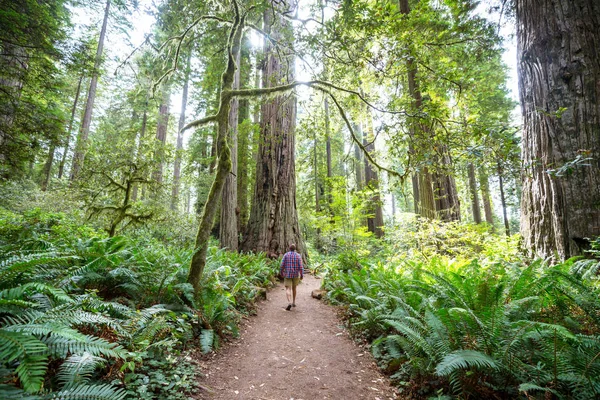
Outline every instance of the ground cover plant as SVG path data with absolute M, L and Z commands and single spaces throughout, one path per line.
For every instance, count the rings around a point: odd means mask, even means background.
M 194 351 L 210 352 L 225 338 L 237 335 L 237 325 L 242 315 L 252 312 L 253 303 L 261 287 L 268 286 L 276 267 L 262 255 L 236 255 L 211 248 L 202 284 L 207 288 L 200 299 L 196 299 L 186 277 L 192 250 L 150 240 L 148 235 L 111 237 L 64 214 L 32 209 L 20 213 L 0 207 L 0 352 L 1 368 L 0 397 L 9 399 L 70 398 L 117 399 L 128 398 L 184 398 L 198 386 L 194 378 L 199 373 L 188 354 Z
M 459 255 L 455 258 L 448 256 L 448 248 L 437 248 L 435 237 L 430 235 L 422 253 L 411 258 L 400 252 L 405 243 L 395 242 L 396 255 L 393 251 L 378 262 L 361 260 L 349 268 L 338 259 L 330 263 L 325 284 L 332 302 L 345 307 L 349 325 L 354 333 L 371 344 L 373 353 L 404 394 L 419 398 L 438 396 L 457 396 L 461 398 L 562 398 L 585 399 L 597 397 L 600 392 L 600 303 L 596 271 L 599 265 L 596 260 L 571 260 L 553 264 L 543 260 L 529 261 L 493 249 L 503 249 L 509 243 L 500 238 L 483 244 L 471 259 Z M 449 243 L 458 238 L 468 239 L 467 227 L 445 226 L 437 224 L 429 229 L 444 229 Z M 409 232 L 404 232 L 405 241 L 414 241 Z

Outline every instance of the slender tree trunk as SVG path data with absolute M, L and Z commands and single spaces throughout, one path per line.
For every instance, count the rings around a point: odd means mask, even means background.
M 371 198 L 369 200 L 369 207 L 367 221 L 367 226 L 369 231 L 374 233 L 377 238 L 381 238 L 384 234 L 383 227 L 384 223 L 383 219 L 382 204 L 380 193 L 380 185 L 377 172 L 368 161 L 365 156 L 365 184 L 372 192 Z M 374 135 L 371 116 L 369 113 L 366 125 L 367 127 L 367 133 L 363 137 L 363 143 L 366 151 L 372 154 L 375 150 Z
M 147 98 L 144 107 L 142 120 L 142 124 L 140 132 L 137 152 L 136 156 L 138 163 L 142 155 L 143 149 L 143 142 L 145 135 L 147 124 L 147 119 L 148 101 Z M 131 198 L 133 202 L 137 201 L 138 195 L 138 191 L 139 183 L 133 183 Z M 144 195 L 144 189 L 142 189 L 142 198 Z
M 315 212 L 317 213 L 321 211 L 320 206 L 320 189 L 318 173 L 318 152 L 317 154 L 318 143 L 317 130 L 314 130 L 313 133 L 314 137 L 313 138 L 313 171 L 314 179 L 315 201 Z
M 188 93 L 190 72 L 191 56 L 192 53 L 190 49 L 187 59 L 182 94 L 181 110 L 178 127 L 176 150 L 176 155 L 174 164 L 172 193 L 171 200 L 171 210 L 176 211 L 178 206 L 181 174 L 181 162 L 183 150 L 183 134 L 182 129 L 185 124 L 187 101 L 188 103 Z
M 300 231 L 296 206 L 295 145 L 296 100 L 293 94 L 274 97 L 271 101 L 264 102 L 261 108 L 261 136 L 256 174 L 254 194 L 247 233 L 242 248 L 247 251 L 264 251 L 274 254 L 283 254 L 291 243 L 295 243 L 306 261 L 307 252 Z M 269 41 L 265 41 L 265 60 L 263 74 L 263 87 L 269 87 L 294 81 L 294 57 L 280 57 Z M 276 40 L 280 39 L 287 33 L 292 32 L 291 22 L 277 12 L 268 9 L 264 14 L 264 29 Z M 282 3 L 281 7 L 288 8 L 289 4 Z
M 165 148 L 167 135 L 170 99 L 170 84 L 167 84 L 163 90 L 161 102 L 159 106 L 159 111 L 156 134 L 157 144 L 157 149 L 155 154 L 157 167 L 154 173 L 154 180 L 160 184 L 163 182 L 163 174 L 165 159 Z
M 363 156 L 362 152 L 360 148 L 357 144 L 354 144 L 354 168 L 356 183 L 355 181 L 357 191 L 363 190 L 364 186 L 363 167 Z M 354 124 L 353 129 L 356 134 L 358 140 L 362 140 L 363 135 L 362 126 L 361 124 Z
M 489 182 L 488 176 L 482 167 L 479 171 L 479 179 L 482 198 L 484 209 L 485 218 L 486 222 L 492 226 L 494 226 L 493 211 L 490 193 Z
M 221 198 L 220 224 L 219 225 L 220 231 L 219 235 L 221 248 L 225 248 L 234 251 L 238 251 L 238 219 L 237 198 L 237 182 L 235 174 L 237 171 L 238 165 L 237 161 L 238 149 L 237 137 L 238 131 L 238 121 L 239 103 L 238 99 L 232 99 L 230 104 L 229 119 L 229 128 L 228 141 L 231 151 L 231 169 L 225 180 Z M 236 68 L 234 75 L 234 79 L 232 89 L 240 89 L 240 68 Z M 234 53 L 237 54 L 236 64 L 240 66 L 240 49 L 234 49 Z
M 501 202 L 503 213 L 503 221 L 504 223 L 506 236 L 510 236 L 510 228 L 508 219 L 507 214 L 507 208 L 505 196 L 503 177 L 503 170 L 499 162 L 497 168 L 499 180 Z
M 481 214 L 480 205 L 474 166 L 472 163 L 469 163 L 467 167 L 468 171 L 468 175 L 469 187 L 471 198 L 472 211 L 474 223 L 479 224 L 482 222 Z
M 516 2 L 519 84 L 524 126 L 522 143 L 523 149 L 522 156 L 524 168 L 522 172 L 521 231 L 525 246 L 532 255 L 543 257 L 556 255 L 563 259 L 580 253 L 588 244 L 588 239 L 600 235 L 600 25 L 600 2 L 592 0 L 521 0 Z M 566 167 L 564 173 L 560 173 L 561 167 Z
M 94 64 L 94 69 L 92 75 L 82 122 L 75 149 L 71 171 L 70 181 L 74 182 L 78 177 L 84 164 L 85 156 L 87 151 L 88 139 L 92 118 L 93 109 L 95 100 L 100 66 L 102 59 L 104 40 L 105 40 L 111 0 L 107 0 L 105 10 L 103 21 L 99 39 L 97 51 Z
M 67 155 L 69 150 L 71 135 L 72 130 L 75 118 L 76 111 L 80 95 L 83 78 L 83 73 L 79 78 L 71 113 L 70 120 L 67 131 L 66 141 L 59 166 L 58 175 L 58 179 L 61 179 L 63 175 Z
M 324 103 L 325 123 L 326 145 L 326 156 L 327 178 L 327 199 L 330 211 L 331 213 L 331 205 L 333 201 L 332 190 L 332 183 L 331 181 L 333 176 L 332 167 L 332 154 L 331 145 L 330 122 L 330 118 L 328 98 L 329 97 L 325 96 Z
M 43 169 L 42 178 L 41 190 L 46 191 L 50 180 L 53 161 L 54 161 L 54 156 L 56 149 L 56 145 L 53 140 L 50 145 L 46 162 Z

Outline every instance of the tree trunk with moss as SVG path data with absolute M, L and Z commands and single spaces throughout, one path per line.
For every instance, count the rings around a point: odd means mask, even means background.
M 478 190 L 477 189 L 477 182 L 475 174 L 475 169 L 473 164 L 469 163 L 467 167 L 468 171 L 468 176 L 469 188 L 471 200 L 472 212 L 473 220 L 475 224 L 481 224 L 482 221 Z
M 373 233 L 377 238 L 381 238 L 384 234 L 383 227 L 384 223 L 383 219 L 382 204 L 380 193 L 380 185 L 377 172 L 365 157 L 365 175 L 364 173 L 366 187 L 371 191 L 371 195 L 368 201 L 367 218 L 367 225 L 368 231 Z M 372 154 L 375 152 L 375 136 L 373 130 L 372 116 L 368 113 L 366 125 L 367 129 L 366 133 L 363 137 L 363 143 L 366 151 Z
M 217 146 L 218 152 L 217 156 L 216 173 L 203 209 L 196 237 L 194 253 L 191 260 L 188 281 L 193 287 L 196 295 L 200 292 L 201 278 L 205 268 L 209 237 L 227 175 L 231 172 L 231 151 L 227 141 L 229 130 L 230 104 L 232 99 L 229 92 L 233 87 L 237 66 L 235 61 L 239 58 L 240 44 L 244 22 L 239 13 L 239 9 L 236 1 L 234 1 L 235 17 L 229 34 L 228 47 L 228 57 L 227 66 L 222 75 L 219 99 L 219 108 L 215 119 L 217 130 Z
M 300 231 L 296 203 L 295 147 L 296 101 L 294 93 L 277 96 L 264 102 L 261 107 L 262 117 L 260 127 L 261 136 L 259 145 L 254 194 L 248 226 L 242 247 L 245 251 L 261 251 L 277 255 L 285 253 L 291 243 L 295 243 L 305 259 L 307 254 Z M 294 56 L 281 57 L 268 39 L 265 43 L 265 60 L 263 68 L 263 87 L 266 88 L 292 82 L 294 78 Z M 292 26 L 290 21 L 273 10 L 267 10 L 264 14 L 264 28 L 275 41 L 291 35 Z M 289 4 L 284 4 L 287 10 L 292 9 Z
M 238 165 L 237 160 L 238 142 L 237 144 L 239 100 L 235 98 L 231 100 L 229 114 L 229 126 L 228 141 L 231 151 L 231 168 L 230 173 L 226 177 L 221 199 L 219 234 L 221 248 L 225 248 L 231 251 L 238 251 L 238 220 L 237 197 L 237 183 L 236 174 Z M 238 66 L 234 74 L 233 89 L 239 89 L 240 85 L 240 69 Z M 237 50 L 236 63 L 239 67 L 240 61 L 240 52 Z
M 522 144 L 523 169 L 522 175 L 521 231 L 525 247 L 535 256 L 544 257 L 557 255 L 564 259 L 580 253 L 590 238 L 600 236 L 600 2 L 593 0 L 521 0 L 516 3 L 520 100 L 524 124 Z

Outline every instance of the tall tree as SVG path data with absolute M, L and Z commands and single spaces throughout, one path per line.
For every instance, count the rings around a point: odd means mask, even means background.
M 101 63 L 108 22 L 111 0 L 107 0 L 106 2 L 102 25 L 99 38 L 94 65 L 90 82 L 86 104 L 79 134 L 77 140 L 72 164 L 70 180 L 75 182 L 84 164 L 93 112 Z
M 176 156 L 174 164 L 173 177 L 173 182 L 171 202 L 171 210 L 176 210 L 178 205 L 179 197 L 181 173 L 181 164 L 183 148 L 183 134 L 182 130 L 185 124 L 186 110 L 188 99 L 189 81 L 190 77 L 191 51 L 187 54 L 187 60 L 184 72 L 184 80 L 182 92 L 182 98 L 180 116 L 178 126 L 178 130 L 176 148 Z
M 221 206 L 219 232 L 220 244 L 222 248 L 226 248 L 232 251 L 238 251 L 238 231 L 237 186 L 236 175 L 238 164 L 238 143 L 237 139 L 238 127 L 239 100 L 235 98 L 231 100 L 229 114 L 229 126 L 228 141 L 231 151 L 231 171 L 226 177 L 221 199 Z M 236 63 L 237 67 L 234 74 L 232 89 L 240 89 L 240 48 L 231 49 L 236 56 Z
M 163 175 L 165 160 L 165 150 L 168 128 L 169 115 L 170 101 L 171 85 L 168 81 L 161 90 L 160 100 L 156 133 L 156 146 L 157 146 L 155 154 L 156 158 L 156 168 L 153 175 L 155 180 L 159 183 L 163 183 Z
M 365 158 L 365 183 L 368 189 L 371 193 L 368 206 L 367 227 L 369 232 L 373 232 L 377 238 L 383 237 L 383 225 L 384 225 L 380 191 L 380 185 L 377 172 L 371 164 L 368 159 Z M 370 113 L 367 113 L 367 131 L 363 138 L 365 150 L 371 153 L 375 153 L 375 137 L 373 129 L 372 117 Z
M 479 224 L 482 222 L 479 195 L 477 188 L 477 181 L 475 172 L 475 168 L 472 162 L 467 165 L 468 176 L 469 190 L 471 199 L 472 213 L 474 223 Z
M 526 247 L 536 256 L 547 257 L 556 253 L 562 259 L 579 253 L 589 238 L 600 235 L 600 110 L 600 53 L 598 49 L 600 41 L 600 2 L 587 0 L 521 0 L 516 2 L 519 87 L 524 126 L 523 135 L 523 158 L 521 218 L 521 231 Z
M 295 243 L 306 258 L 306 254 L 299 226 L 296 205 L 295 148 L 296 100 L 293 94 L 280 95 L 269 101 L 264 102 L 261 107 L 260 139 L 254 193 L 247 230 L 242 248 L 247 251 L 263 251 L 276 254 L 284 253 L 290 243 Z M 289 41 L 293 25 L 282 13 L 289 13 L 296 6 L 288 2 L 281 2 L 277 10 L 266 10 L 264 14 L 264 29 L 271 39 L 265 41 L 263 73 L 263 87 L 267 88 L 282 84 L 294 81 L 294 57 L 280 54 L 273 44 L 279 41 Z

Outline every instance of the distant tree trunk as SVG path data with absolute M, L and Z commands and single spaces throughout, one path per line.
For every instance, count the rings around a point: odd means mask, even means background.
M 317 131 L 316 129 L 312 131 L 314 136 L 313 139 L 313 171 L 314 179 L 315 201 L 315 212 L 317 213 L 321 211 L 320 206 L 320 189 L 318 173 L 318 152 L 317 154 L 318 146 L 318 142 Z
M 229 128 L 228 141 L 231 151 L 231 169 L 226 178 L 221 198 L 220 221 L 219 227 L 220 231 L 219 235 L 221 248 L 225 248 L 234 251 L 238 251 L 238 228 L 237 189 L 237 182 L 235 174 L 238 167 L 238 143 L 237 139 L 238 129 L 238 122 L 239 102 L 237 98 L 231 99 L 229 115 Z M 232 89 L 240 89 L 240 68 L 236 68 Z M 240 66 L 240 49 L 233 49 L 237 55 L 236 64 Z
M 142 124 L 140 132 L 138 146 L 137 157 L 139 161 L 143 147 L 143 138 L 145 137 L 145 133 L 147 125 L 147 117 L 148 103 L 147 98 L 144 107 L 142 120 Z M 132 188 L 132 192 L 131 199 L 133 202 L 137 201 L 138 195 L 138 189 L 139 183 L 134 183 Z
M 467 167 L 468 171 L 468 177 L 469 187 L 471 199 L 472 211 L 474 223 L 479 224 L 482 222 L 481 214 L 480 205 L 474 166 L 472 163 L 469 163 Z
M 83 73 L 78 80 L 78 84 L 76 90 L 75 97 L 71 111 L 71 115 L 70 120 L 67 131 L 66 141 L 59 166 L 58 175 L 58 179 L 62 178 L 66 161 L 67 154 L 68 154 L 72 130 L 81 89 L 83 78 Z
M 436 211 L 436 207 L 432 185 L 433 185 L 432 175 L 427 167 L 424 167 L 418 175 L 419 203 L 419 214 L 423 217 L 431 219 L 435 219 L 437 216 Z
M 331 205 L 333 201 L 332 190 L 332 184 L 331 180 L 333 175 L 332 168 L 332 154 L 331 145 L 330 122 L 330 118 L 329 109 L 328 98 L 329 97 L 325 96 L 324 103 L 325 123 L 326 145 L 326 156 L 327 178 L 327 199 L 330 211 L 331 213 Z
M 487 174 L 482 167 L 479 171 L 479 179 L 482 198 L 484 208 L 485 220 L 489 224 L 493 227 L 494 221 L 493 216 L 493 212 L 491 198 L 490 194 L 489 181 Z
M 87 100 L 80 130 L 77 140 L 74 153 L 70 179 L 71 182 L 76 181 L 84 164 L 85 157 L 87 150 L 88 138 L 91 124 L 99 74 L 99 70 L 102 59 L 103 47 L 106 34 L 108 20 L 111 0 L 107 0 L 106 4 L 105 11 L 96 54 Z
M 156 158 L 156 168 L 153 179 L 160 184 L 163 182 L 163 174 L 165 159 L 165 148 L 167 135 L 170 99 L 170 86 L 168 83 L 163 90 L 160 106 L 159 104 L 159 111 L 156 134 L 157 144 L 157 149 L 155 154 Z
M 460 204 L 457 190 L 455 180 L 452 174 L 452 161 L 450 157 L 449 150 L 446 145 L 437 145 L 441 150 L 437 160 L 437 172 L 433 174 L 434 192 L 434 196 L 436 207 L 436 215 L 444 221 L 460 221 Z
M 360 191 L 364 188 L 364 184 L 363 169 L 364 168 L 362 159 L 363 155 L 361 150 L 358 144 L 354 144 L 354 166 L 356 190 Z M 356 134 L 358 140 L 362 142 L 363 133 L 361 124 L 353 124 L 353 129 Z
M 504 188 L 503 169 L 500 163 L 498 163 L 497 169 L 499 180 L 500 195 L 502 208 L 503 212 L 503 221 L 504 223 L 506 236 L 510 236 L 510 228 L 508 219 L 507 214 L 507 208 Z
M 56 144 L 53 139 L 50 144 L 48 153 L 45 165 L 43 170 L 42 177 L 41 190 L 46 191 L 50 180 L 53 161 L 54 161 L 54 156 L 56 149 Z
M 259 145 L 254 194 L 248 227 L 243 246 L 245 251 L 264 251 L 275 254 L 285 253 L 290 243 L 295 243 L 306 260 L 307 252 L 304 246 L 300 230 L 296 206 L 295 145 L 296 99 L 292 94 L 277 97 L 263 103 L 261 109 L 261 139 Z M 265 59 L 263 73 L 263 87 L 271 87 L 278 84 L 292 82 L 294 78 L 294 57 L 279 58 L 270 40 L 265 42 Z M 276 40 L 292 30 L 291 21 L 270 9 L 264 12 L 264 29 Z
M 523 168 L 522 175 L 521 232 L 525 246 L 533 256 L 546 257 L 556 254 L 563 259 L 580 253 L 588 243 L 588 238 L 600 236 L 600 2 L 591 0 L 519 0 L 516 4 L 520 101 L 524 120 L 522 147 Z M 549 172 L 565 166 L 573 161 L 591 158 L 589 162 L 575 163 L 560 176 Z
M 367 222 L 368 231 L 374 233 L 377 238 L 381 238 L 384 234 L 383 227 L 384 223 L 383 219 L 382 204 L 380 193 L 380 186 L 377 172 L 365 157 L 365 184 L 372 192 L 371 198 L 369 200 L 369 206 Z M 371 117 L 369 113 L 366 127 L 367 125 L 367 133 L 363 137 L 363 143 L 366 151 L 370 153 L 375 153 L 375 145 L 374 141 L 375 137 Z
M 188 100 L 189 79 L 190 75 L 191 53 L 190 50 L 187 58 L 182 95 L 182 99 L 180 115 L 178 127 L 176 150 L 176 155 L 174 164 L 172 193 L 171 200 L 171 210 L 176 211 L 178 206 L 180 186 L 181 170 L 181 163 L 183 148 L 183 134 L 182 129 L 185 124 L 187 102 Z

